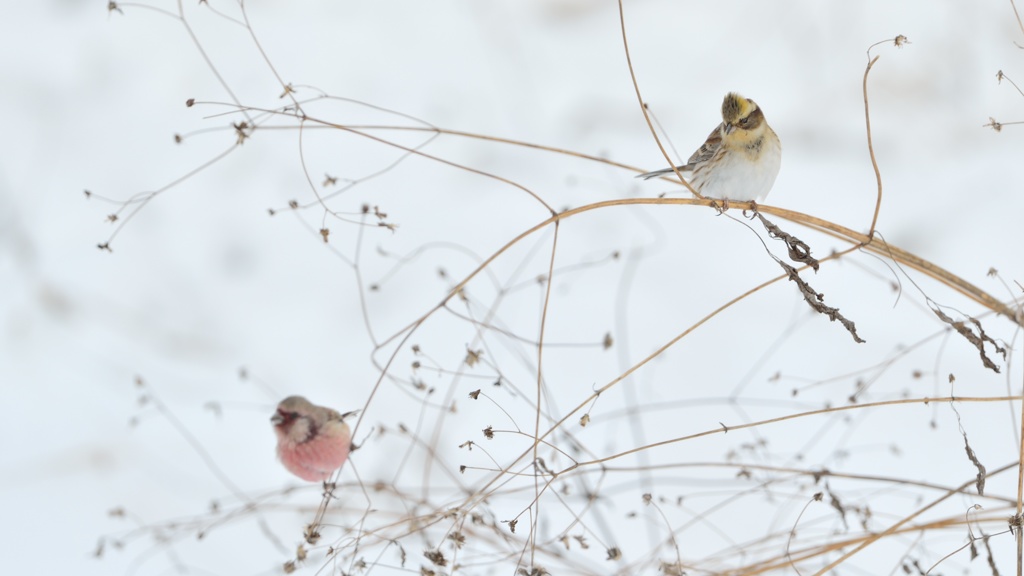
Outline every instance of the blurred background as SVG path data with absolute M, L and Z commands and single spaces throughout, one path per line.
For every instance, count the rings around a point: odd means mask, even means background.
M 275 461 L 270 415 L 281 397 L 298 393 L 342 411 L 363 410 L 324 539 L 300 565 L 305 574 L 329 565 L 334 572 L 510 574 L 543 568 L 555 574 L 791 573 L 786 554 L 850 542 L 910 518 L 906 528 L 842 562 L 845 573 L 885 575 L 909 566 L 949 573 L 991 573 L 983 544 L 977 561 L 962 546 L 987 533 L 994 565 L 1009 572 L 1017 560 L 1006 522 L 1016 500 L 1020 402 L 921 403 L 836 411 L 724 433 L 724 429 L 824 408 L 936 396 L 993 397 L 1020 394 L 1018 327 L 938 283 L 876 256 L 858 252 L 802 276 L 856 325 L 864 345 L 806 305 L 792 282 L 776 281 L 698 326 L 714 310 L 782 272 L 764 246 L 784 259 L 785 249 L 733 209 L 725 217 L 699 205 L 621 205 L 585 211 L 516 239 L 557 212 L 607 200 L 687 196 L 666 181 L 639 181 L 632 170 L 555 151 L 570 151 L 649 171 L 666 166 L 641 113 L 626 63 L 618 4 L 609 0 L 290 2 L 120 3 L 45 0 L 9 6 L 0 25 L 3 40 L 0 159 L 0 381 L 8 407 L 3 423 L 0 499 L 9 530 L 2 546 L 10 573 L 160 574 L 171 568 L 206 574 L 280 573 L 320 501 L 321 487 L 298 482 Z M 756 100 L 783 142 L 783 167 L 767 202 L 867 233 L 878 195 L 865 135 L 862 87 L 869 46 L 903 34 L 909 45 L 879 44 L 868 84 L 875 152 L 885 189 L 877 228 L 887 241 L 931 261 L 1006 302 L 1019 297 L 1024 276 L 1019 127 L 984 127 L 1024 118 L 1024 96 L 996 72 L 1024 79 L 1023 35 L 1010 2 L 799 2 L 626 0 L 623 21 L 639 89 L 680 158 L 686 159 L 720 120 L 721 97 L 732 90 Z M 938 320 L 928 301 L 958 319 L 976 316 L 1008 356 L 986 347 L 1001 373 L 983 368 L 977 349 Z M 821 258 L 850 245 L 780 220 Z M 964 438 L 991 473 L 984 495 L 949 492 L 976 477 Z M 807 555 L 799 571 L 814 574 L 849 548 Z M 295 104 L 311 121 L 261 112 Z M 447 567 L 423 557 L 423 550 L 442 550 Z M 530 449 L 537 432 L 547 435 L 536 459 Z M 946 495 L 928 517 L 911 515 Z M 472 274 L 462 294 L 437 306 Z M 430 126 L 484 137 L 425 131 Z

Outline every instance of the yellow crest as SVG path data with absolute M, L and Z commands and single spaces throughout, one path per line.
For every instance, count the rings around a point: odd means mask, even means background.
M 757 108 L 756 104 L 736 93 L 730 92 L 725 96 L 722 106 L 722 114 L 724 122 L 728 124 L 733 124 L 739 120 L 748 116 Z

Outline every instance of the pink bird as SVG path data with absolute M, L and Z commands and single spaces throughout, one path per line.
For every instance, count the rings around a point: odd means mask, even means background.
M 271 419 L 277 438 L 277 455 L 287 470 L 304 480 L 316 482 L 328 479 L 332 473 L 343 465 L 349 455 L 351 444 L 350 429 L 343 419 L 355 412 L 350 412 L 343 415 L 332 409 L 315 405 L 301 396 L 290 396 L 281 401 Z

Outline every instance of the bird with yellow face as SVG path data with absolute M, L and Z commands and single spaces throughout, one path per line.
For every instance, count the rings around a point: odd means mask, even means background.
M 703 145 L 690 157 L 685 165 L 679 166 L 675 170 L 689 173 L 688 182 L 701 195 L 708 198 L 747 202 L 751 201 L 760 202 L 766 197 L 773 185 L 781 165 L 781 144 L 779 138 L 768 124 L 760 107 L 752 100 L 735 93 L 727 93 L 722 104 L 722 121 L 711 133 Z M 671 167 L 637 176 L 645 179 L 675 173 Z

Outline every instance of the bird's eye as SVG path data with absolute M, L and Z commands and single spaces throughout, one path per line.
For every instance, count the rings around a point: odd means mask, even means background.
M 740 119 L 738 123 L 741 126 L 747 126 L 749 122 L 749 117 L 745 117 L 745 118 Z

